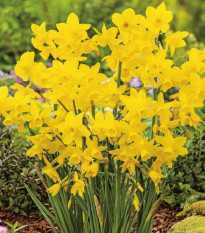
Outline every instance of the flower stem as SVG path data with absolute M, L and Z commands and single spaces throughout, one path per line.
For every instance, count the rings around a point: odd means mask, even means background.
M 117 87 L 119 87 L 120 86 L 121 78 L 122 62 L 121 61 L 119 62 L 118 71 L 117 83 Z
M 58 99 L 57 101 L 58 101 L 63 108 L 64 108 L 66 112 L 70 112 L 69 111 L 62 102 Z

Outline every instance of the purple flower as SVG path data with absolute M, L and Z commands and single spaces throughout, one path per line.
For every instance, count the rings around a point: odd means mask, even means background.
M 17 83 L 22 84 L 23 82 L 23 80 L 15 74 L 14 70 L 11 70 L 9 74 L 8 75 L 9 78 L 14 78 Z
M 130 81 L 129 85 L 132 87 L 134 87 L 138 88 L 142 86 L 142 82 L 141 82 L 140 78 L 132 78 Z
M 42 98 L 37 99 L 40 103 L 44 103 L 45 101 L 45 100 L 42 96 Z
M 0 227 L 0 233 L 8 233 L 8 231 L 7 227 L 1 226 Z
M 147 92 L 151 95 L 153 95 L 153 86 L 149 84 L 147 84 L 147 87 L 151 87 L 151 89 Z
M 4 73 L 1 69 L 0 72 L 0 76 L 4 76 L 5 75 L 5 71 Z
M 53 63 L 50 62 L 46 63 L 47 68 L 48 67 L 51 67 L 53 65 L 51 64 Z
M 9 74 L 7 75 L 11 78 L 13 78 L 17 76 L 14 71 L 15 70 L 11 70 Z

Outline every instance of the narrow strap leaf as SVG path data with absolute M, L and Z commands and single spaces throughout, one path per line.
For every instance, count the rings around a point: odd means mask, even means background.
M 74 198 L 77 202 L 79 206 L 80 206 L 83 211 L 85 215 L 88 215 L 88 212 L 85 201 L 83 199 L 76 195 L 75 197 L 74 195 Z
M 25 184 L 25 186 L 32 199 L 39 209 L 44 217 L 45 217 L 47 221 L 54 231 L 56 233 L 58 233 L 53 224 L 49 218 L 50 217 L 53 221 L 59 225 L 58 221 L 57 220 L 47 209 L 37 198 L 32 192 L 30 188 Z

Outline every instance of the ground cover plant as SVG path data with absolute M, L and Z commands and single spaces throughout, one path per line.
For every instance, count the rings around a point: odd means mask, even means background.
M 184 212 L 184 214 L 189 215 L 187 216 L 192 215 L 198 215 L 205 216 L 205 202 L 204 200 L 200 200 L 202 201 L 195 202 L 188 207 L 187 208 Z
M 27 86 L 16 84 L 11 87 L 16 92 L 13 96 L 8 94 L 8 87 L 0 87 L 0 112 L 3 118 L 3 125 L 17 125 L 19 132 L 23 132 L 25 127 L 29 130 L 28 138 L 34 145 L 25 153 L 31 157 L 36 156 L 44 165 L 42 171 L 45 176 L 39 175 L 48 192 L 50 201 L 54 211 L 54 215 L 42 204 L 26 184 L 26 188 L 34 201 L 55 232 L 57 232 L 50 218 L 58 225 L 62 233 L 90 232 L 94 233 L 109 232 L 116 233 L 133 232 L 148 233 L 152 231 L 153 216 L 162 198 L 159 194 L 159 183 L 164 176 L 161 167 L 165 165 L 171 168 L 177 157 L 187 154 L 186 143 L 186 137 L 189 133 L 190 127 L 196 129 L 201 119 L 194 109 L 202 107 L 205 96 L 203 75 L 205 66 L 205 50 L 191 49 L 187 54 L 189 60 L 179 65 L 172 59 L 176 50 L 186 45 L 184 38 L 188 37 L 188 32 L 180 31 L 168 35 L 169 24 L 173 17 L 172 12 L 166 10 L 166 4 L 162 3 L 156 8 L 150 7 L 146 8 L 146 16 L 136 15 L 134 10 L 130 8 L 121 13 L 115 13 L 111 16 L 115 26 L 108 29 L 104 23 L 101 32 L 94 28 L 96 35 L 89 37 L 87 32 L 91 25 L 80 23 L 77 14 L 71 13 L 68 17 L 66 23 L 56 24 L 57 30 L 46 30 L 46 22 L 39 25 L 33 24 L 31 28 L 34 34 L 32 41 L 33 46 L 40 51 L 40 56 L 46 60 L 50 57 L 53 61 L 51 67 L 46 67 L 44 63 L 34 61 L 35 52 L 27 52 L 23 54 L 15 67 L 15 73 L 24 81 L 29 82 Z M 43 109 L 39 109 L 36 100 L 41 96 L 31 88 L 32 83 L 45 89 L 44 97 L 49 105 Z M 97 63 L 90 66 L 85 64 L 88 55 L 93 53 L 105 56 Z M 178 92 L 172 97 L 173 101 L 165 101 L 164 95 L 172 88 L 179 88 Z M 130 87 L 130 81 L 132 77 L 139 77 L 142 84 L 141 88 Z M 108 77 L 100 71 L 103 65 L 112 71 L 112 76 Z M 186 136 L 182 136 L 177 132 L 181 130 L 187 131 Z M 110 52 L 104 55 L 103 50 L 106 46 Z M 153 97 L 148 94 L 149 88 L 153 89 Z M 161 43 L 160 36 L 164 36 L 165 43 Z
M 189 133 L 189 137 L 187 140 L 187 148 L 189 152 L 188 154 L 182 157 L 178 157 L 176 162 L 174 162 L 172 169 L 165 168 L 164 174 L 166 174 L 166 178 L 165 178 L 160 186 L 160 190 L 163 196 L 165 201 L 172 206 L 176 205 L 180 205 L 181 208 L 186 208 L 192 203 L 198 200 L 205 200 L 205 159 L 204 152 L 205 139 L 204 135 L 205 131 L 205 126 L 203 122 L 198 125 L 198 130 L 195 130 Z M 185 135 L 187 132 L 181 128 L 180 133 Z M 199 115 L 204 116 L 204 114 L 198 110 L 199 111 Z
M 45 189 L 40 180 L 34 167 L 34 164 L 38 162 L 36 158 L 28 158 L 25 154 L 27 149 L 29 149 L 29 145 L 25 137 L 15 134 L 15 129 L 7 129 L 1 127 L 0 140 L 0 147 L 1 151 L 0 158 L 0 207 L 5 207 L 8 209 L 25 216 L 31 211 L 38 210 L 34 204 L 26 189 L 24 185 L 27 184 L 38 197 L 42 201 L 47 202 L 47 197 Z
M 169 233 L 183 233 L 181 232 L 190 233 L 204 233 L 205 231 L 205 224 L 204 226 L 205 217 L 199 216 L 191 216 L 193 217 L 189 217 L 182 221 L 177 223 Z

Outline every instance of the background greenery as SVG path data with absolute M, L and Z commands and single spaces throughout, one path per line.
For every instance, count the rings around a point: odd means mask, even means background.
M 30 29 L 31 23 L 40 24 L 45 21 L 47 24 L 47 29 L 51 28 L 55 28 L 55 23 L 64 22 L 70 12 L 75 12 L 79 17 L 81 22 L 86 23 L 90 23 L 100 30 L 104 21 L 109 26 L 112 24 L 111 19 L 112 12 L 121 12 L 128 7 L 132 7 L 138 13 L 144 14 L 145 10 L 148 5 L 155 6 L 159 5 L 163 1 L 159 0 L 95 0 L 38 0 L 8 0 L 10 1 L 0 0 L 0 62 L 0 69 L 8 72 L 11 70 L 21 54 L 32 49 L 30 41 L 32 34 Z M 205 32 L 205 2 L 202 0 L 189 1 L 191 0 L 165 0 L 168 9 L 173 11 L 174 19 L 172 25 L 172 30 L 186 30 L 194 33 L 196 37 L 191 39 L 193 41 L 204 42 Z

